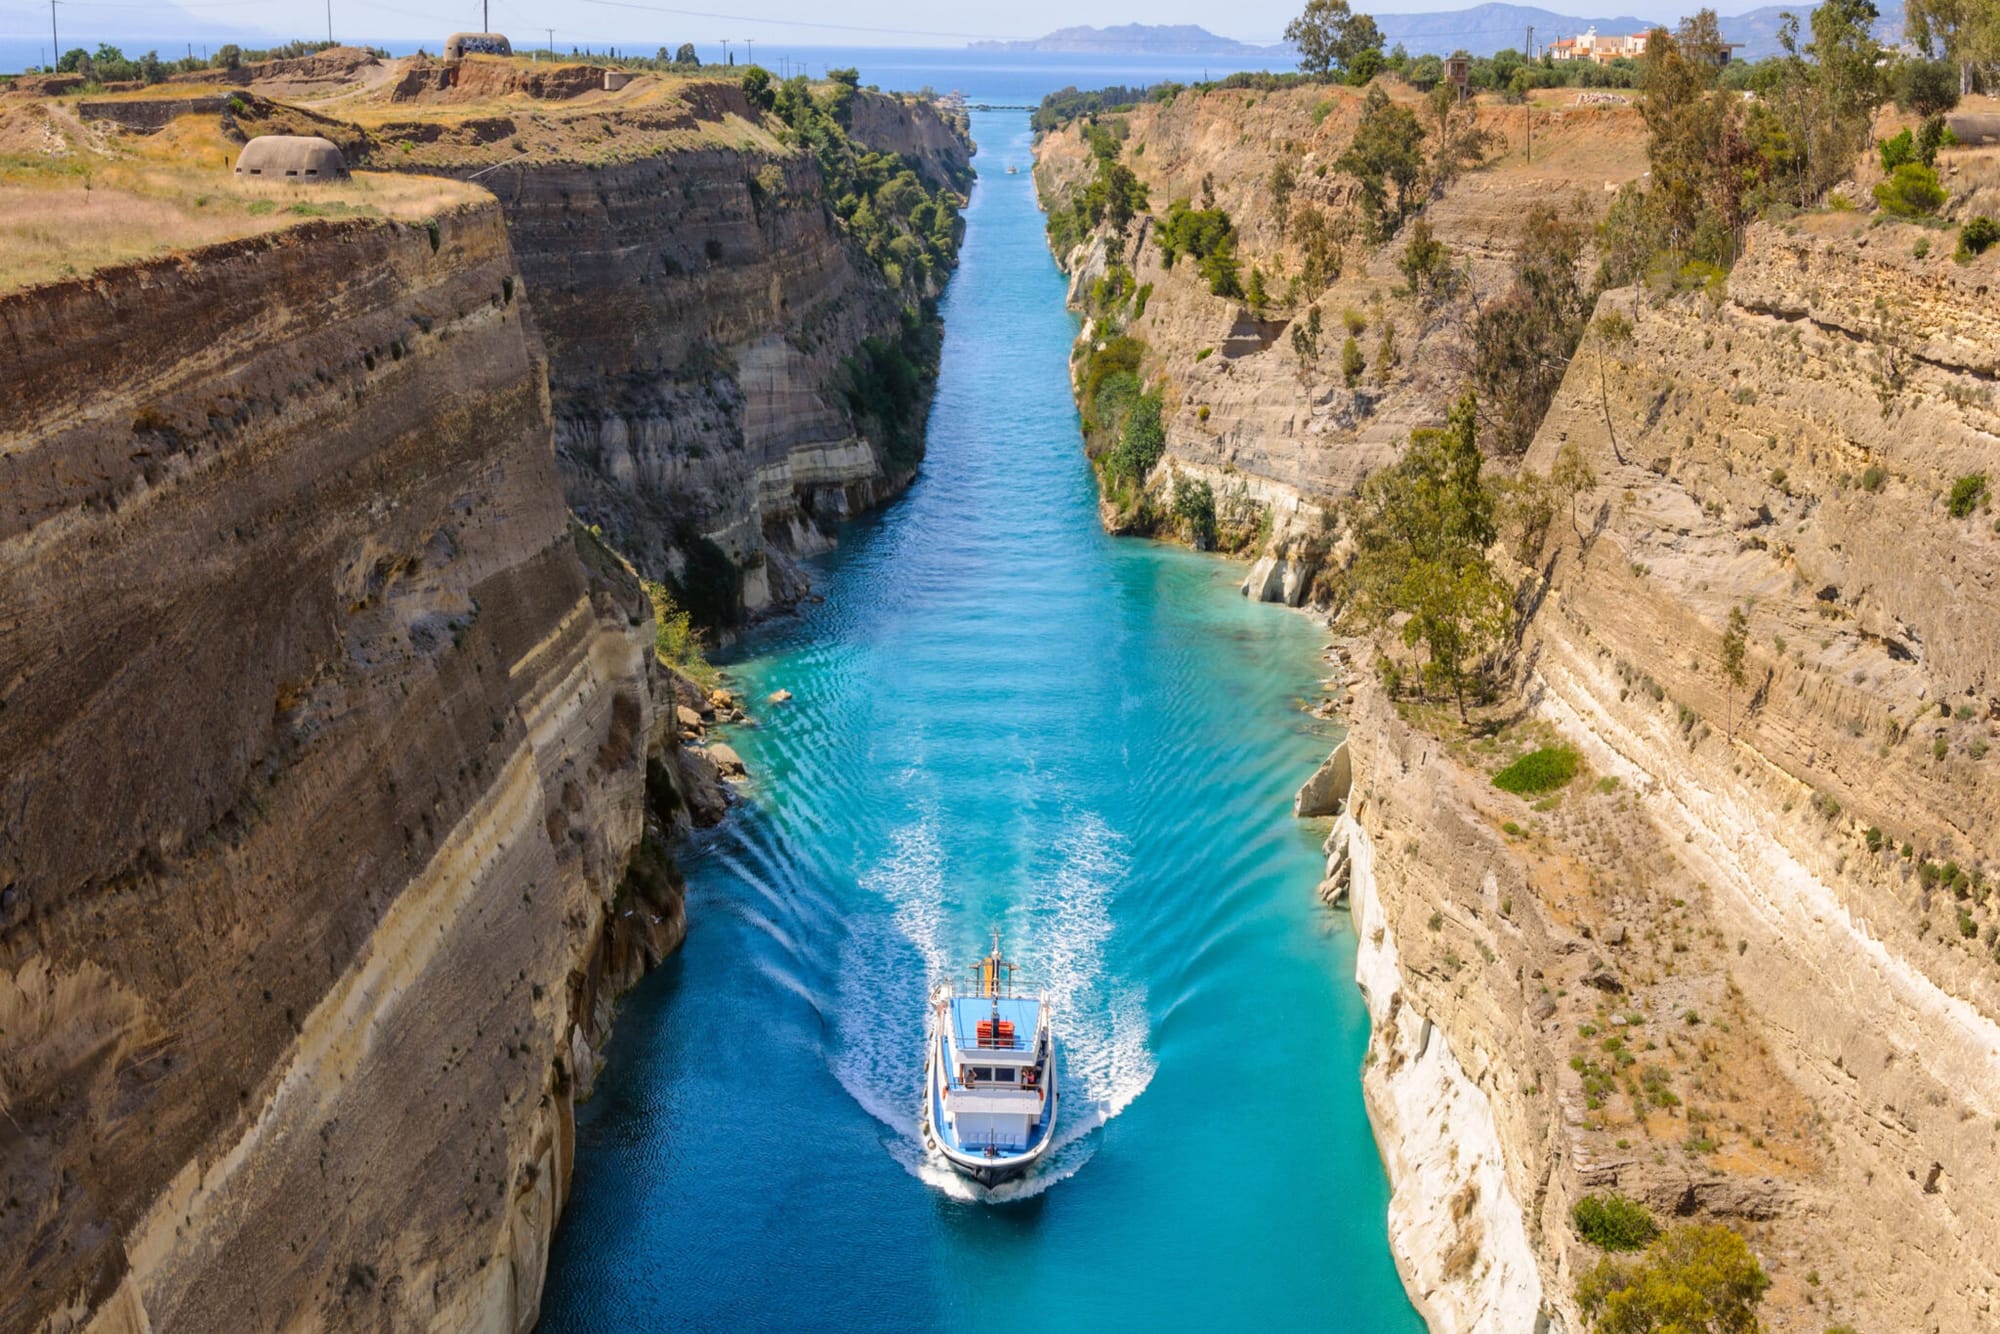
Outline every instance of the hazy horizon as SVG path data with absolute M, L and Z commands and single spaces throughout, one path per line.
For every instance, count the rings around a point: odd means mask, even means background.
M 1130 0 L 1105 0 L 1079 5 L 1063 0 L 1024 0 L 1006 4 L 975 2 L 948 12 L 904 0 L 851 0 L 830 20 L 824 5 L 800 0 L 758 0 L 755 14 L 676 8 L 630 0 L 571 0 L 568 4 L 499 0 L 491 5 L 491 24 L 525 46 L 547 44 L 551 28 L 555 48 L 615 45 L 634 52 L 692 41 L 707 55 L 728 42 L 739 58 L 751 44 L 823 48 L 958 48 L 978 40 L 1029 40 L 1072 26 L 1110 27 L 1129 23 L 1198 25 L 1219 36 L 1253 44 L 1273 45 L 1304 0 L 1249 0 L 1220 17 L 1196 0 L 1153 0 L 1142 17 L 1132 14 Z M 63 49 L 140 41 L 168 55 L 170 43 L 267 45 L 297 38 L 322 38 L 329 29 L 325 0 L 214 0 L 147 7 L 62 1 L 57 10 Z M 418 10 L 358 0 L 332 0 L 332 35 L 341 41 L 441 45 L 447 32 L 480 27 L 481 9 L 476 0 Z M 49 6 L 0 0 L 0 41 L 15 47 L 49 40 Z M 1670 22 L 1692 8 L 1675 0 L 1649 0 L 1609 5 L 1547 2 L 1537 6 L 1583 17 L 1623 15 Z M 1427 0 L 1388 0 L 1355 7 L 1376 14 L 1445 11 L 1475 7 Z M 1761 2 L 1717 7 L 1726 16 L 1764 7 Z

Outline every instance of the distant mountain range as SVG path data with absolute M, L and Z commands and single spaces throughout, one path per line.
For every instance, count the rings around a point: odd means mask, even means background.
M 1034 40 L 980 41 L 971 44 L 972 49 L 1021 53 L 1088 53 L 1129 55 L 1182 55 L 1231 56 L 1262 60 L 1291 54 L 1283 45 L 1267 46 L 1251 44 L 1220 36 L 1197 25 L 1153 25 L 1134 23 L 1103 28 L 1077 26 L 1061 29 Z
M 1388 48 L 1401 43 L 1409 52 L 1445 54 L 1462 49 L 1476 56 L 1489 56 L 1503 49 L 1523 50 L 1532 24 L 1538 49 L 1559 38 L 1577 36 L 1591 27 L 1606 35 L 1644 32 L 1659 24 L 1635 16 L 1587 17 L 1496 1 L 1461 10 L 1374 14 Z M 1103 28 L 1081 26 L 1066 28 L 1030 41 L 989 41 L 973 43 L 975 49 L 1025 53 L 1090 53 L 1110 55 L 1189 55 L 1229 57 L 1281 67 L 1293 64 L 1294 54 L 1285 45 L 1255 45 L 1217 35 L 1198 25 L 1151 25 L 1135 23 Z M 1741 45 L 1738 58 L 1754 60 L 1777 54 L 1781 15 L 1788 11 L 1798 14 L 1804 27 L 1812 3 L 1768 6 L 1720 19 L 1724 39 Z M 1892 45 L 1902 39 L 1903 13 L 1900 0 L 1888 0 L 1875 30 L 1878 38 Z M 1366 11 L 1365 0 L 1355 8 Z

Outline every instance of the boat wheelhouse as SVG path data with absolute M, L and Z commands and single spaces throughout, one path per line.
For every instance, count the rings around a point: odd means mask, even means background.
M 935 1149 L 958 1171 L 989 1187 L 1020 1175 L 1045 1153 L 1052 1141 L 1058 1101 L 1054 1038 L 1047 1001 L 1040 994 L 1018 994 L 1013 985 L 1014 965 L 1002 958 L 996 931 L 993 952 L 978 965 L 969 990 L 944 981 L 933 990 L 928 1030 L 923 1124 L 926 1146 Z

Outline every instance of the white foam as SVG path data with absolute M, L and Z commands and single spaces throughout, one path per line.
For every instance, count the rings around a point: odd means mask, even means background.
M 892 850 L 883 864 L 862 874 L 862 886 L 883 899 L 893 910 L 886 921 L 865 916 L 854 919 L 841 949 L 831 1070 L 863 1110 L 915 1145 L 918 1129 L 925 1001 L 931 985 L 948 968 L 944 932 L 950 906 L 945 899 L 944 855 L 933 811 L 893 835 Z M 924 964 L 922 976 L 911 976 L 906 951 L 913 945 Z
M 836 978 L 830 1049 L 833 1074 L 859 1105 L 892 1133 L 883 1141 L 894 1159 L 915 1177 L 957 1200 L 999 1202 L 1028 1198 L 1073 1175 L 1097 1150 L 1093 1133 L 1140 1096 L 1154 1074 L 1143 986 L 1111 976 L 1105 959 L 1112 930 L 1110 907 L 1130 861 L 1120 837 L 1092 812 L 1071 816 L 1047 855 L 1049 864 L 1030 867 L 1030 895 L 1005 914 L 1005 946 L 1021 965 L 1023 981 L 1048 995 L 1058 1027 L 1063 1098 L 1057 1140 L 1029 1175 L 989 1190 L 961 1176 L 920 1141 L 924 1001 L 934 983 L 957 973 L 962 906 L 948 894 L 947 857 L 934 807 L 894 834 L 889 852 L 879 865 L 863 869 L 860 884 L 886 904 L 888 914 L 850 917 Z M 909 966 L 912 947 L 922 963 L 921 975 Z

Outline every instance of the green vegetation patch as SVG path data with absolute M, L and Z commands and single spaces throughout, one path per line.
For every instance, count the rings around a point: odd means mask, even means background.
M 1644 1249 L 1660 1232 L 1648 1209 L 1635 1201 L 1614 1191 L 1602 1195 L 1588 1194 L 1577 1201 L 1572 1212 L 1579 1234 L 1590 1244 L 1607 1251 L 1636 1251 Z
M 1566 786 L 1576 776 L 1581 759 L 1575 749 L 1565 746 L 1543 747 L 1525 754 L 1493 776 L 1493 784 L 1505 791 L 1524 796 L 1554 791 Z

